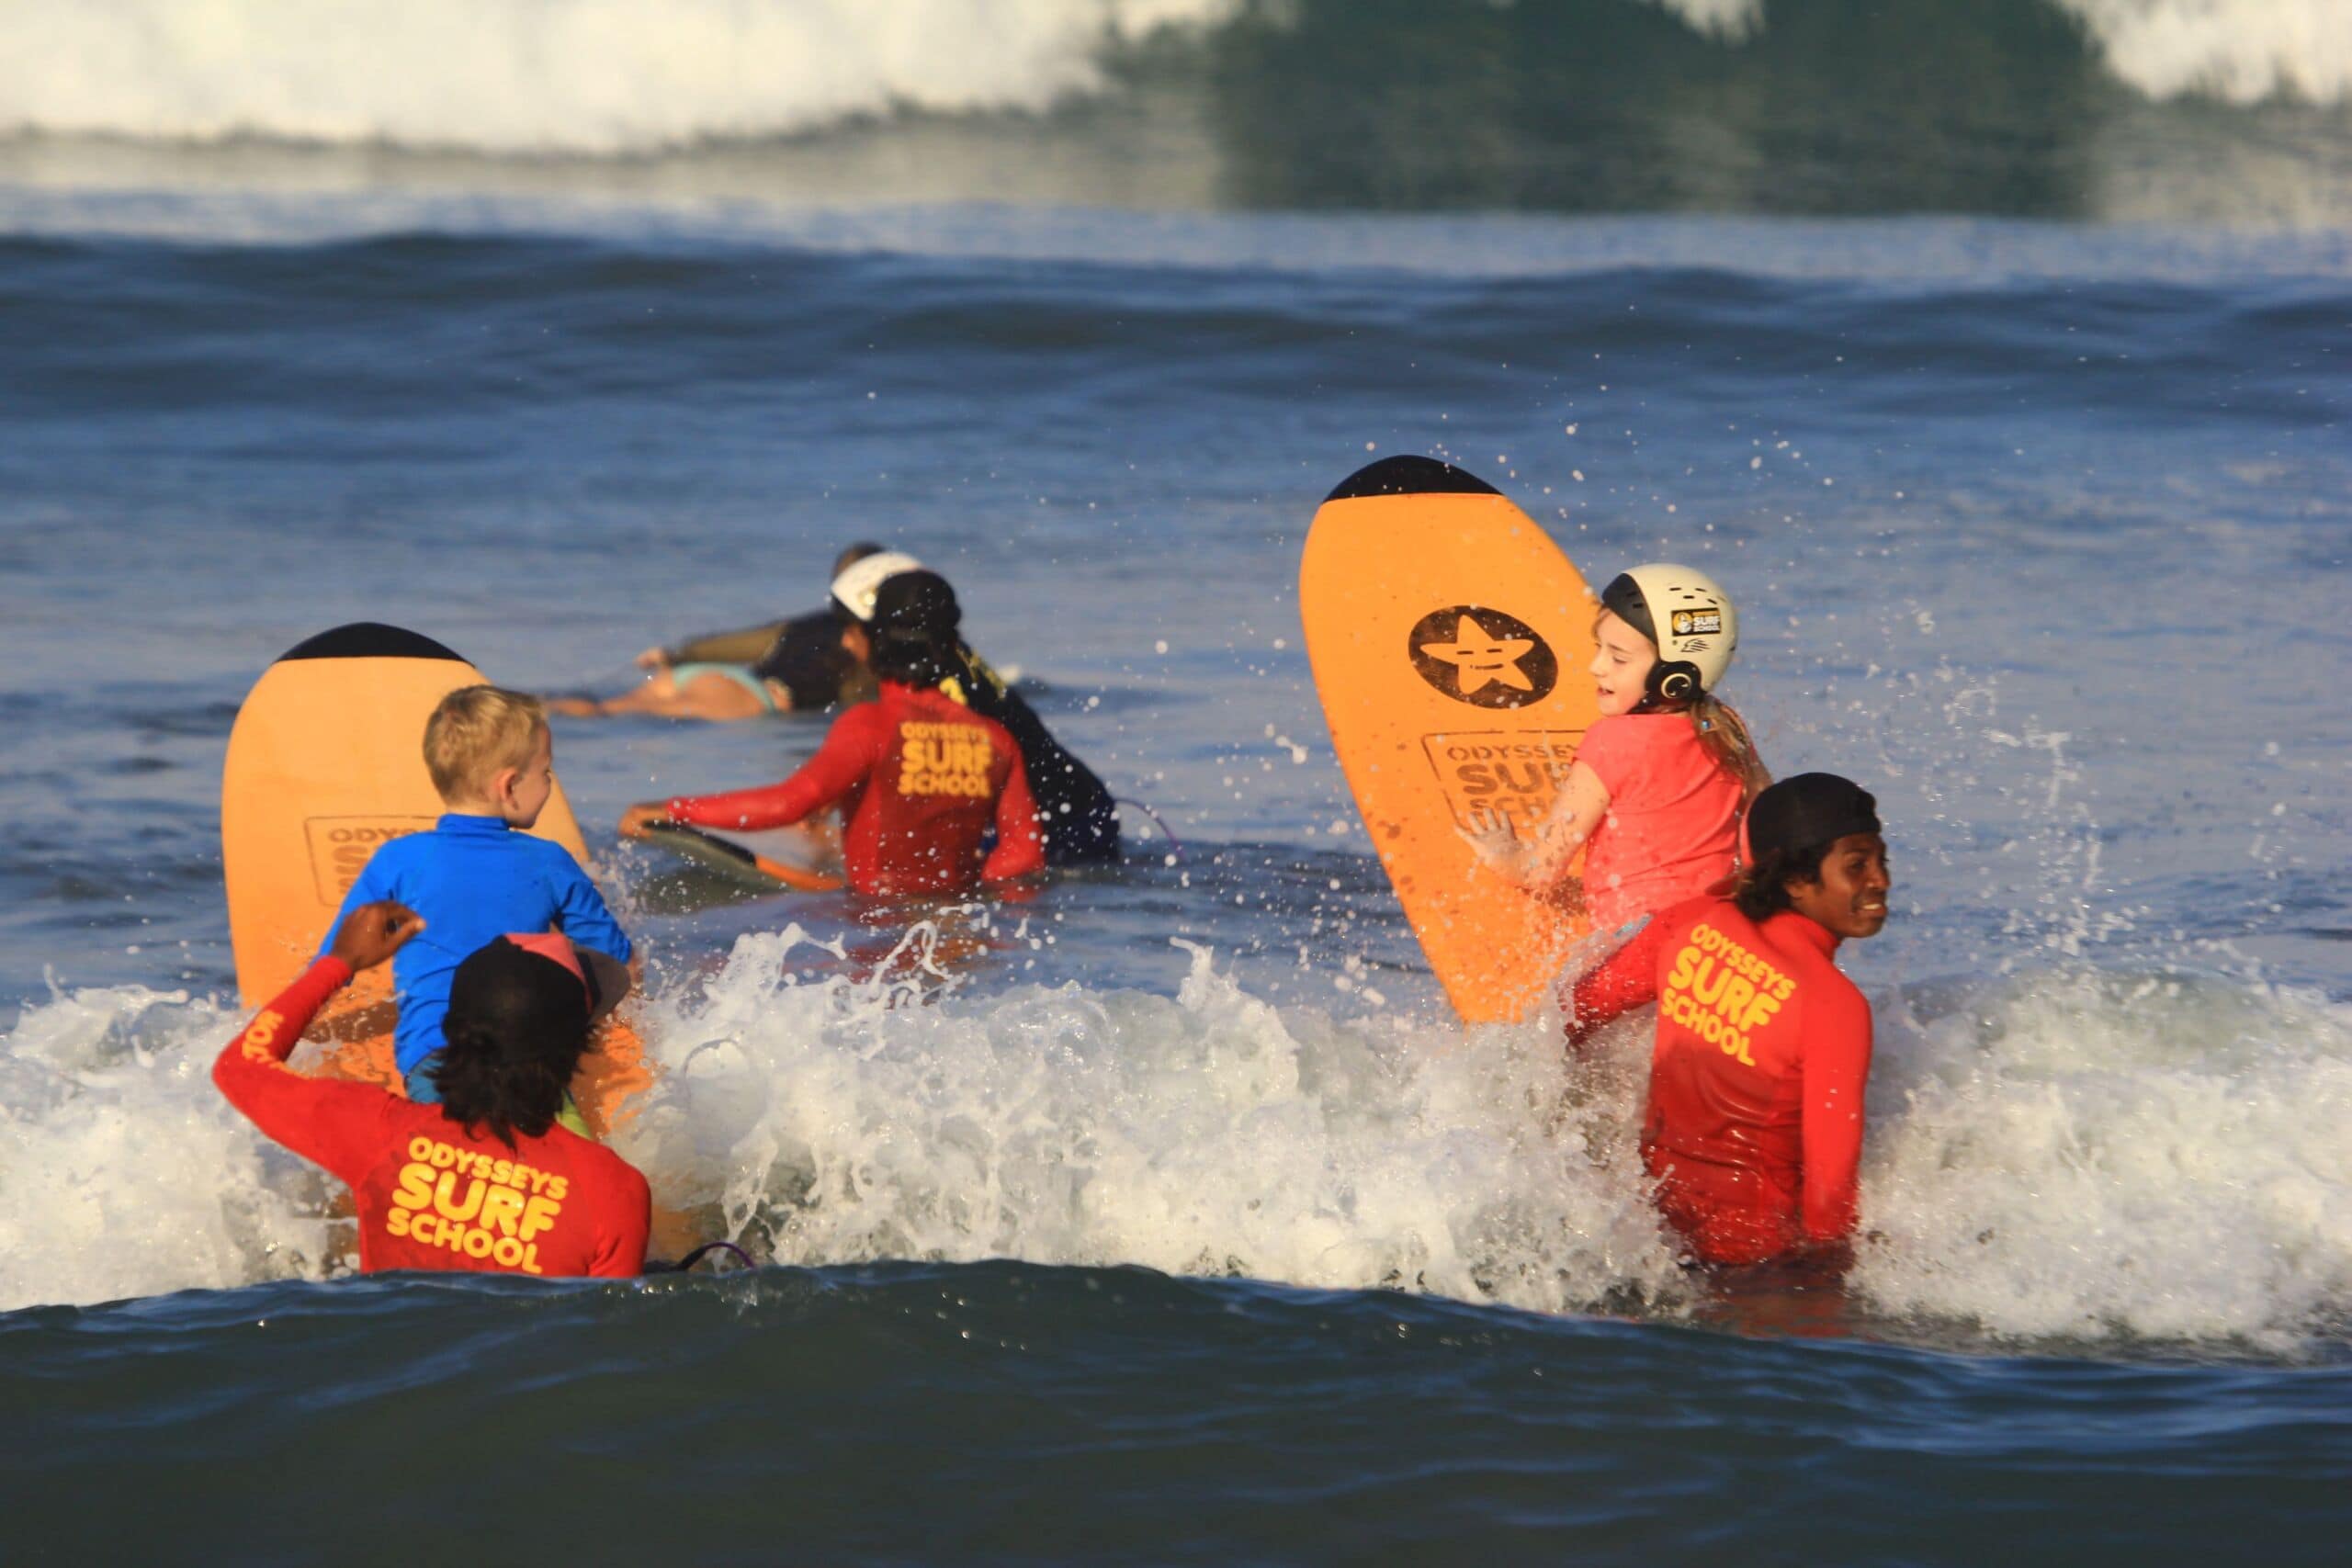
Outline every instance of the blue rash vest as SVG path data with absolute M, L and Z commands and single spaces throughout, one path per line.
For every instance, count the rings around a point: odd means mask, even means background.
M 434 829 L 390 840 L 377 849 L 344 901 L 320 951 L 327 953 L 345 919 L 358 906 L 392 898 L 425 918 L 426 928 L 395 953 L 391 965 L 399 1015 L 395 1036 L 395 1062 L 403 1075 L 445 1043 L 443 1026 L 454 969 L 475 951 L 503 933 L 560 931 L 575 942 L 628 963 L 633 948 L 584 871 L 562 846 L 514 829 L 500 818 L 451 813 L 439 818 Z

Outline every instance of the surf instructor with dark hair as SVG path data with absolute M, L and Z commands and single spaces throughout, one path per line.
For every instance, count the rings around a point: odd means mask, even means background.
M 553 932 L 507 934 L 481 946 L 458 965 L 451 981 L 435 1104 L 419 1104 L 373 1085 L 302 1076 L 286 1060 L 326 1000 L 358 971 L 385 963 L 426 923 L 405 906 L 388 900 L 361 905 L 344 919 L 327 953 L 261 1010 L 215 1061 L 212 1078 L 224 1096 L 268 1136 L 352 1187 L 363 1272 L 399 1269 L 493 1272 L 534 1276 L 634 1276 L 641 1272 L 650 1220 L 649 1183 L 613 1151 L 559 1124 L 557 1119 L 594 1020 L 619 1001 L 630 984 L 625 966 Z
M 1838 1269 L 1849 1260 L 1873 1029 L 1869 1001 L 1832 962 L 1840 942 L 1877 935 L 1889 917 L 1887 851 L 1872 796 L 1847 779 L 1810 773 L 1773 784 L 1758 795 L 1747 815 L 1748 865 L 1731 897 L 1700 897 L 1662 912 L 1657 1033 L 1641 1149 L 1663 1213 L 1700 1261 L 1719 1266 L 1800 1260 Z

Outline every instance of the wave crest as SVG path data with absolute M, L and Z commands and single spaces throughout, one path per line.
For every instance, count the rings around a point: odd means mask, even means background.
M 2128 85 L 2155 100 L 2205 95 L 2245 106 L 2288 95 L 2324 106 L 2342 103 L 2352 85 L 2352 17 L 2330 0 L 2059 0 L 2064 9 L 2085 24 L 2110 72 Z
M 0 66 L 0 124 L 38 133 L 205 141 L 246 138 L 517 154 L 640 152 L 710 140 L 784 136 L 906 107 L 941 113 L 1038 108 L 1102 86 L 1101 50 L 1171 26 L 1222 19 L 1232 0 L 924 0 L 910 5 L 857 0 L 565 0 L 553 6 L 513 0 L 314 0 L 293 12 L 275 0 L 188 6 L 175 0 L 97 0 L 72 6 L 13 0 L 0 6 L 0 30 L 20 44 Z
M 1242 0 L 418 0 L 390 7 L 365 0 L 317 0 L 294 11 L 274 0 L 92 0 L 77 6 L 0 0 L 0 29 L 20 45 L 0 61 L 0 127 L 20 133 L 203 142 L 246 139 L 506 155 L 628 156 L 714 141 L 781 138 L 905 111 L 948 115 L 1042 109 L 1110 86 L 1105 55 L 1170 28 L 1202 33 L 1246 16 L 1255 27 L 1283 26 L 1281 7 L 1245 7 Z M 2202 95 L 2245 105 L 2283 96 L 2333 106 L 2352 84 L 2352 33 L 2333 0 L 2038 0 L 2070 19 L 2118 80 L 2155 100 Z M 1729 50 L 1764 39 L 1773 21 L 1762 0 L 1647 0 L 1696 33 Z M 1564 32 L 1587 20 L 1565 5 L 1555 18 Z

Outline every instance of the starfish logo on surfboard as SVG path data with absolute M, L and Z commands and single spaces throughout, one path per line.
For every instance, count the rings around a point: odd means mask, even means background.
M 1540 701 L 1553 690 L 1558 676 L 1557 660 L 1545 641 L 1528 624 L 1507 613 L 1481 606 L 1453 605 L 1431 611 L 1416 623 L 1407 641 L 1415 670 L 1431 687 L 1449 698 L 1483 708 L 1516 708 Z

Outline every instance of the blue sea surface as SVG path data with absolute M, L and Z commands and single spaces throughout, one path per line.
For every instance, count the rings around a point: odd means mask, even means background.
M 137 62 L 74 104 L 0 64 L 0 1491 L 11 1560 L 405 1557 L 434 1549 L 831 1561 L 2340 1561 L 2352 1456 L 2352 121 L 2287 23 L 2224 29 L 2185 62 L 2112 10 L 2065 3 L 1171 6 L 1166 29 L 1038 0 L 973 33 L 957 7 L 899 7 L 909 60 L 837 52 L 835 78 L 735 72 L 724 58 L 827 23 L 821 5 L 716 7 L 688 84 L 490 6 L 467 69 L 539 60 L 538 94 L 425 96 L 413 83 L 447 43 L 381 22 L 367 73 L 324 52 L 269 94 L 282 40 L 251 6 L 213 8 L 241 45 L 201 71 L 132 5 L 40 34 L 44 57 Z M 955 581 L 972 639 L 1128 801 L 1126 863 L 911 930 L 840 896 L 752 897 L 613 832 L 629 801 L 777 779 L 817 746 L 824 722 L 559 721 L 555 760 L 604 879 L 652 959 L 639 1021 L 663 1077 L 616 1145 L 699 1233 L 740 1243 L 758 1269 L 605 1287 L 353 1276 L 338 1192 L 229 1111 L 205 1074 L 240 1021 L 217 838 L 222 750 L 243 695 L 278 653 L 347 620 L 405 625 L 527 690 L 619 692 L 639 648 L 815 607 L 835 550 L 869 536 L 911 551 Z M 1648 1044 L 1636 1021 L 1571 1067 L 1551 1022 L 1464 1030 L 1445 1007 L 1357 821 L 1317 710 L 1296 620 L 1297 553 L 1321 497 L 1363 463 L 1415 452 L 1453 460 L 1517 500 L 1597 581 L 1644 559 L 1694 561 L 1737 596 L 1743 641 L 1727 685 L 1776 772 L 1841 771 L 1877 792 L 1894 854 L 1894 920 L 1841 957 L 1877 1010 L 1859 1262 L 1843 1291 L 1727 1286 L 1686 1269 L 1648 1204 L 1634 1150 Z

